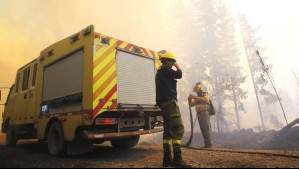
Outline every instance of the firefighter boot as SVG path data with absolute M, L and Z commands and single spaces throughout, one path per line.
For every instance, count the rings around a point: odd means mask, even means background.
M 192 167 L 184 162 L 182 158 L 181 145 L 177 144 L 178 145 L 173 145 L 174 156 L 173 165 L 174 167 L 179 168 L 192 168 Z
M 171 152 L 171 148 L 170 144 L 163 144 L 164 154 L 163 163 L 163 167 L 168 167 L 172 166 L 173 161 L 172 159 Z

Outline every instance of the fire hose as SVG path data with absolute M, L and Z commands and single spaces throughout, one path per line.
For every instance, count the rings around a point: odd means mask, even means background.
M 188 142 L 187 141 L 186 145 L 182 145 L 185 147 L 189 147 L 191 145 L 193 138 L 193 132 L 194 128 L 193 119 L 192 111 L 192 107 L 190 103 L 190 101 L 188 101 L 189 111 L 190 115 L 191 127 L 191 132 Z
M 298 159 L 299 157 L 299 155 L 286 154 L 286 150 L 285 149 L 285 154 L 271 152 L 267 152 L 263 151 L 264 152 L 252 150 L 254 151 L 246 150 L 235 150 L 229 149 L 211 148 L 212 149 L 200 148 L 190 147 L 191 144 L 193 139 L 194 128 L 198 115 L 196 118 L 193 123 L 192 107 L 190 101 L 188 101 L 189 111 L 190 115 L 190 119 L 191 131 L 190 136 L 186 144 L 181 146 L 187 149 L 196 150 L 208 151 L 219 152 L 235 153 L 246 154 L 264 155 L 269 156 L 276 156 L 283 157 L 294 158 Z M 221 90 L 210 96 L 212 97 L 217 94 L 221 92 L 223 90 Z
M 194 150 L 208 151 L 213 152 L 219 152 L 232 153 L 247 154 L 258 155 L 275 156 L 281 157 L 294 158 L 298 159 L 299 157 L 299 155 L 286 154 L 286 152 L 285 150 L 285 154 L 272 152 L 267 152 L 263 150 L 263 153 L 262 151 L 250 150 L 238 150 L 228 149 L 212 148 L 209 149 L 205 148 L 201 148 L 187 147 L 183 146 L 184 148 Z
M 181 146 L 185 147 L 189 147 L 191 144 L 193 139 L 194 127 L 196 121 L 198 117 L 198 115 L 194 121 L 193 123 L 192 107 L 190 101 L 188 101 L 189 110 L 190 116 L 190 123 L 191 127 L 190 136 L 186 144 Z M 221 92 L 230 85 L 226 86 L 221 89 L 217 92 L 216 92 L 210 96 L 210 98 L 220 93 Z

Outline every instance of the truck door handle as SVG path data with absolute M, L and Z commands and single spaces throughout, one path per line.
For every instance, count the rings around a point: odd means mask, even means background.
M 24 99 L 26 99 L 27 98 L 27 94 L 24 94 Z

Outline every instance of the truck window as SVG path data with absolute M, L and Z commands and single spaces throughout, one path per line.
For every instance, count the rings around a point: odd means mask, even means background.
M 23 91 L 27 89 L 28 87 L 29 78 L 30 72 L 30 68 L 26 69 L 25 69 L 23 73 L 23 82 L 22 89 Z
M 33 75 L 32 82 L 32 86 L 35 86 L 36 79 L 37 71 L 38 64 L 36 63 L 34 66 Z
M 17 74 L 16 85 L 16 90 L 15 90 L 17 94 L 19 89 L 20 73 Z

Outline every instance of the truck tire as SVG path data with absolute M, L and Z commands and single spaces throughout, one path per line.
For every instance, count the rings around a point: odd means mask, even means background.
M 113 147 L 118 148 L 131 148 L 137 145 L 139 141 L 140 137 L 140 135 L 136 135 L 138 136 L 132 136 L 128 138 L 123 139 L 111 140 L 110 141 Z
M 11 147 L 15 147 L 17 143 L 18 140 L 17 137 L 16 133 L 14 129 L 9 127 L 9 128 L 6 135 L 6 146 Z
M 66 154 L 66 143 L 64 139 L 64 134 L 63 129 L 60 123 L 58 122 L 54 122 L 51 126 L 49 130 L 48 137 L 48 150 L 50 155 L 57 156 L 62 156 Z

